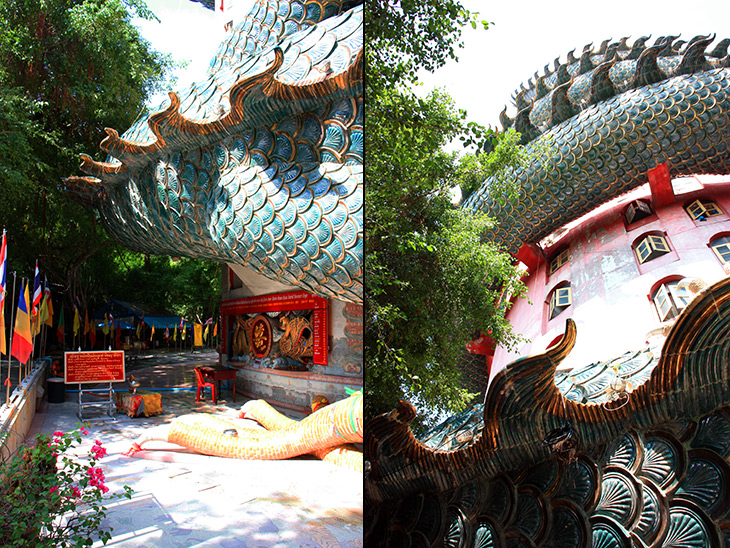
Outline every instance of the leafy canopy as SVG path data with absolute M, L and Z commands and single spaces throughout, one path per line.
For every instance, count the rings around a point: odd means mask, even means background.
M 52 287 L 57 310 L 59 294 L 64 294 L 67 306 L 77 297 L 83 307 L 95 307 L 111 296 L 132 301 L 148 302 L 154 297 L 145 290 L 151 284 L 135 285 L 125 263 L 132 254 L 137 262 L 144 263 L 144 256 L 124 250 L 109 238 L 100 224 L 97 214 L 70 200 L 59 184 L 62 178 L 77 173 L 82 151 L 102 161 L 106 155 L 98 148 L 106 126 L 124 131 L 145 111 L 145 103 L 152 94 L 168 88 L 173 64 L 169 57 L 154 51 L 132 23 L 132 15 L 154 18 L 142 0 L 7 0 L 0 3 L 0 182 L 0 224 L 7 229 L 9 244 L 9 269 L 25 277 L 31 276 L 37 258 Z M 197 263 L 201 274 L 216 265 Z M 173 301 L 157 303 L 176 312 Z M 171 264 L 166 275 L 179 268 Z
M 497 136 L 474 123 L 466 123 L 466 113 L 456 109 L 450 97 L 438 89 L 421 99 L 411 91 L 419 69 L 434 70 L 456 55 L 464 25 L 489 27 L 457 2 L 375 0 L 366 4 L 366 20 L 369 45 L 366 51 L 367 75 L 365 92 L 368 107 L 365 168 L 366 182 L 365 246 L 366 288 L 365 292 L 366 418 L 391 410 L 401 397 L 418 403 L 427 414 L 461 411 L 470 400 L 458 364 L 469 336 L 479 330 L 489 333 L 496 342 L 509 346 L 518 340 L 505 319 L 502 294 L 520 295 L 525 291 L 511 258 L 479 237 L 493 221 L 482 215 L 473 215 L 452 205 L 451 190 L 458 185 L 464 193 L 472 192 L 488 175 L 501 173 L 524 160 L 524 152 L 518 144 L 519 135 Z M 494 137 L 499 153 L 460 156 L 444 152 L 443 147 L 455 138 L 483 145 L 483 139 Z M 516 191 L 509 177 L 501 177 L 497 186 L 508 200 Z

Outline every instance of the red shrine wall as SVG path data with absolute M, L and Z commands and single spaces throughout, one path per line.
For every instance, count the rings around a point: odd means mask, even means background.
M 541 353 L 559 339 L 564 331 L 567 317 L 577 323 L 577 339 L 575 348 L 559 368 L 577 367 L 615 358 L 626 352 L 646 347 L 648 341 L 674 320 L 662 321 L 653 296 L 664 281 L 698 278 L 709 285 L 726 276 L 721 259 L 710 246 L 711 241 L 724 233 L 730 234 L 730 177 L 696 177 L 673 181 L 675 200 L 668 205 L 655 207 L 648 184 L 599 208 L 570 224 L 542 243 L 537 264 L 524 280 L 529 289 L 528 298 L 516 300 L 507 316 L 516 331 L 530 340 L 511 352 L 501 347 L 496 349 L 489 378 L 519 357 Z M 634 248 L 648 234 L 664 237 L 671 251 L 650 260 L 640 261 Z M 695 221 L 684 207 L 698 199 L 716 203 L 721 213 Z M 550 320 L 550 298 L 555 289 L 570 284 L 570 304 Z M 626 223 L 626 208 L 639 198 L 652 205 L 653 214 L 632 224 Z M 569 260 L 549 274 L 551 260 L 564 249 L 569 249 Z
M 236 369 L 237 391 L 251 399 L 266 399 L 269 403 L 303 416 L 310 412 L 312 397 L 322 395 L 335 402 L 348 396 L 348 390 L 362 389 L 363 379 L 362 305 L 319 297 L 298 288 L 270 280 L 248 269 L 234 265 L 225 265 L 222 270 L 221 337 L 221 363 Z

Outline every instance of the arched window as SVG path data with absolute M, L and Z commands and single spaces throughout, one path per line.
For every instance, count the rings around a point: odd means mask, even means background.
M 640 263 L 645 263 L 667 253 L 672 252 L 667 240 L 664 236 L 657 234 L 647 234 L 638 240 L 634 247 L 634 250 Z
M 554 289 L 550 295 L 548 306 L 548 319 L 551 320 L 569 307 L 572 303 L 572 296 L 570 283 L 562 285 Z
M 652 301 L 657 311 L 660 320 L 663 321 L 674 318 L 688 305 L 692 297 L 692 295 L 686 284 L 682 284 L 680 280 L 673 280 L 660 284 L 651 295 Z
M 557 271 L 561 267 L 569 261 L 570 257 L 570 251 L 568 247 L 567 247 L 562 250 L 551 260 L 549 268 L 549 274 L 551 275 Z
M 719 259 L 721 263 L 730 263 L 730 236 L 724 235 L 726 236 L 721 236 L 712 240 L 710 246 L 715 254 Z
M 698 221 L 702 221 L 706 220 L 710 217 L 721 215 L 723 212 L 716 203 L 710 200 L 704 200 L 698 199 L 685 206 L 685 209 L 692 219 Z
M 629 225 L 652 215 L 653 211 L 650 205 L 646 202 L 642 200 L 635 200 L 628 205 L 624 213 L 626 224 Z

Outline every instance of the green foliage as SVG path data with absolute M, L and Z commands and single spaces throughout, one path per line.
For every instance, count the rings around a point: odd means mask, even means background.
M 8 232 L 10 270 L 26 277 L 31 276 L 37 259 L 53 288 L 56 307 L 62 294 L 68 307 L 77 297 L 82 307 L 92 309 L 113 297 L 147 304 L 176 313 L 209 313 L 218 295 L 209 288 L 219 266 L 201 261 L 182 260 L 188 299 L 182 287 L 176 287 L 174 273 L 182 269 L 167 258 L 152 261 L 149 272 L 143 255 L 126 251 L 108 237 L 96 214 L 71 200 L 60 186 L 61 178 L 78 173 L 81 152 L 105 159 L 98 145 L 105 136 L 105 126 L 125 131 L 145 109 L 145 101 L 160 89 L 167 89 L 172 63 L 168 57 L 155 52 L 131 22 L 131 14 L 154 19 L 143 0 L 11 0 L 0 3 L 0 192 L 0 223 Z M 140 274 L 130 275 L 130 263 L 137 264 Z
M 513 201 L 517 199 L 519 190 L 515 184 L 514 170 L 518 168 L 525 168 L 536 159 L 540 159 L 543 163 L 547 161 L 547 153 L 551 146 L 550 140 L 545 136 L 541 137 L 530 144 L 530 149 L 519 145 L 521 136 L 519 132 L 510 129 L 505 132 L 491 135 L 493 150 L 489 153 L 480 152 L 476 154 L 469 154 L 460 159 L 459 168 L 459 183 L 464 200 L 484 184 L 485 180 L 489 178 L 489 193 L 494 199 L 503 203 L 507 201 Z
M 152 257 L 144 257 L 134 252 L 120 249 L 108 281 L 105 285 L 104 292 L 100 297 L 117 298 L 121 295 L 133 294 L 135 298 L 122 298 L 154 309 L 164 303 L 164 309 L 158 312 L 169 312 L 193 320 L 204 321 L 217 314 L 220 304 L 220 265 L 217 263 L 188 258 L 172 258 L 164 256 Z
M 147 97 L 164 85 L 164 77 L 170 66 L 169 59 L 153 51 L 131 23 L 131 16 L 122 0 L 51 0 L 44 2 L 28 0 L 13 0 L 0 3 L 0 60 L 5 70 L 2 85 L 21 89 L 33 100 L 42 102 L 44 107 L 38 114 L 42 127 L 56 132 L 61 147 L 73 149 L 72 153 L 95 151 L 104 127 L 128 127 L 141 111 Z
M 468 11 L 456 0 L 371 0 L 366 3 L 366 31 L 368 39 L 368 77 L 383 80 L 371 82 L 380 88 L 385 83 L 416 82 L 418 69 L 433 71 L 442 66 L 449 59 L 456 59 L 456 50 L 462 46 L 461 29 L 468 24 L 475 29 L 480 26 L 487 30 L 489 23 L 479 19 L 479 14 Z
M 502 254 L 490 243 L 481 241 L 480 236 L 491 222 L 485 216 L 474 216 L 451 205 L 450 190 L 472 175 L 469 166 L 487 164 L 487 160 L 470 157 L 461 160 L 443 151 L 442 147 L 464 129 L 450 98 L 438 89 L 422 99 L 392 87 L 376 89 L 371 86 L 368 101 L 365 234 L 366 261 L 365 320 L 365 354 L 368 358 L 365 387 L 366 417 L 391 410 L 399 398 L 416 401 L 432 412 L 462 410 L 470 398 L 462 386 L 457 363 L 470 334 L 480 328 L 502 344 L 510 345 L 516 340 L 498 303 L 503 289 L 519 296 L 524 290 L 509 256 Z
M 91 546 L 96 537 L 106 544 L 111 537 L 110 531 L 100 527 L 106 515 L 105 502 L 123 498 L 131 499 L 132 490 L 125 485 L 123 492 L 106 495 L 109 489 L 105 484 L 104 474 L 97 463 L 107 452 L 97 440 L 83 462 L 72 456 L 88 430 L 83 428 L 69 433 L 54 432 L 53 436 L 38 435 L 34 447 L 22 446 L 18 455 L 0 464 L 0 475 L 3 479 L 0 489 L 0 545 L 7 547 L 73 547 Z
M 459 186 L 467 196 L 492 175 L 495 182 L 490 190 L 501 200 L 512 200 L 518 191 L 510 171 L 530 159 L 514 131 L 498 134 L 466 119 L 466 112 L 457 109 L 448 95 L 436 89 L 423 99 L 411 92 L 419 70 L 434 70 L 455 57 L 461 44 L 462 27 L 489 26 L 455 0 L 421 2 L 376 0 L 365 5 L 368 40 L 365 90 L 368 109 L 366 140 L 365 291 L 366 419 L 391 410 L 402 397 L 417 404 L 427 423 L 439 413 L 461 411 L 473 397 L 464 390 L 458 363 L 472 334 L 479 330 L 507 348 L 519 340 L 503 317 L 509 304 L 503 295 L 522 296 L 525 290 L 512 259 L 480 236 L 493 221 L 454 207 L 451 203 L 452 188 Z M 455 139 L 483 150 L 487 138 L 496 146 L 493 154 L 447 154 L 442 148 Z

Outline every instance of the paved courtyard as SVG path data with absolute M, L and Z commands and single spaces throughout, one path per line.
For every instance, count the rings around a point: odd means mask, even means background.
M 209 402 L 196 403 L 194 385 L 192 368 L 215 358 L 213 353 L 197 355 L 157 356 L 140 360 L 126 369 L 142 382 L 142 389 L 160 389 L 164 414 L 153 417 L 130 418 L 122 414 L 111 417 L 100 412 L 89 421 L 90 433 L 79 449 L 79 454 L 86 454 L 96 438 L 102 442 L 109 455 L 100 461 L 111 491 L 118 492 L 124 484 L 134 489 L 133 497 L 110 503 L 106 526 L 113 528 L 112 538 L 105 546 L 124 547 L 219 547 L 223 548 L 284 547 L 359 547 L 363 545 L 362 475 L 313 458 L 305 457 L 283 461 L 247 461 L 199 455 L 166 442 L 149 442 L 144 450 L 133 457 L 122 455 L 145 429 L 167 422 L 174 417 L 185 413 L 210 412 L 234 418 L 245 400 L 231 401 L 229 392 L 223 388 L 216 406 Z M 77 394 L 68 391 L 64 403 L 44 402 L 30 433 L 74 430 L 79 424 Z

